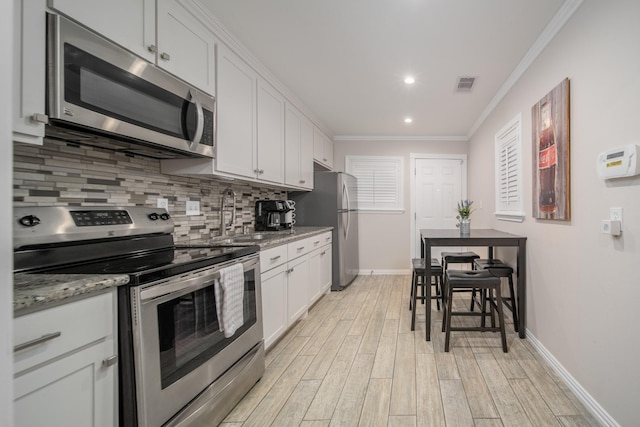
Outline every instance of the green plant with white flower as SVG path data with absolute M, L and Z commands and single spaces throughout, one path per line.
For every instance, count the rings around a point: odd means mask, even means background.
M 459 221 L 455 226 L 459 227 L 462 220 L 468 220 L 470 216 L 473 211 L 472 205 L 474 201 L 468 200 L 461 200 L 457 205 L 457 210 L 458 214 L 455 218 Z

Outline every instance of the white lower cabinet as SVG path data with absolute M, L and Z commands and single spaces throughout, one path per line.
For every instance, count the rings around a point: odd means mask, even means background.
M 265 345 L 267 349 L 293 325 L 296 321 L 305 316 L 311 304 L 318 300 L 324 292 L 328 292 L 331 285 L 331 231 L 319 235 L 270 248 L 260 253 L 262 294 L 263 329 Z
M 265 347 L 268 348 L 287 330 L 287 266 L 286 263 L 261 274 L 263 326 L 263 332 Z
M 332 282 L 332 236 L 330 232 L 323 234 L 312 240 L 312 247 L 316 247 L 309 255 L 309 284 L 308 288 L 309 292 L 309 306 L 317 301 L 322 295 L 330 290 Z
M 115 308 L 115 290 L 34 313 L 18 317 L 14 321 L 14 426 L 19 427 L 46 425 L 72 427 L 104 427 L 117 425 L 117 349 Z
M 287 290 L 287 297 L 288 304 L 287 308 L 288 320 L 288 325 L 292 324 L 297 320 L 306 314 L 308 307 L 309 259 L 308 255 L 304 255 L 293 260 L 288 263 Z

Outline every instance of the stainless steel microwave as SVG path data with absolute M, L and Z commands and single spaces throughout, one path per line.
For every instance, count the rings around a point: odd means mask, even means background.
M 215 98 L 189 85 L 119 46 L 60 16 L 51 14 L 47 18 L 47 113 L 50 119 L 45 134 L 81 144 L 100 145 L 116 150 L 158 158 L 193 157 L 214 157 L 216 112 Z

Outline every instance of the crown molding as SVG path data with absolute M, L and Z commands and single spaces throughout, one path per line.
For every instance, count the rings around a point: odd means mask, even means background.
M 345 135 L 340 135 L 333 137 L 333 141 L 417 141 L 440 142 L 444 141 L 451 142 L 464 142 L 468 141 L 468 137 L 464 136 L 367 136 Z
M 469 141 L 479 128 L 520 78 L 549 43 L 564 26 L 583 2 L 583 0 L 566 0 L 552 19 L 525 55 L 521 61 L 490 101 L 485 109 L 470 129 L 466 137 Z

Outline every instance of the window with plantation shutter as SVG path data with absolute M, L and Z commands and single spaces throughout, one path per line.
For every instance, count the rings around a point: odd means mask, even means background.
M 358 200 L 358 209 L 368 211 L 403 211 L 403 157 L 357 156 L 346 156 L 345 160 L 346 172 L 353 175 L 357 178 Z
M 520 114 L 495 135 L 496 195 L 496 217 L 501 220 L 522 222 L 524 220 L 523 203 L 522 174 L 521 121 L 521 116 Z

